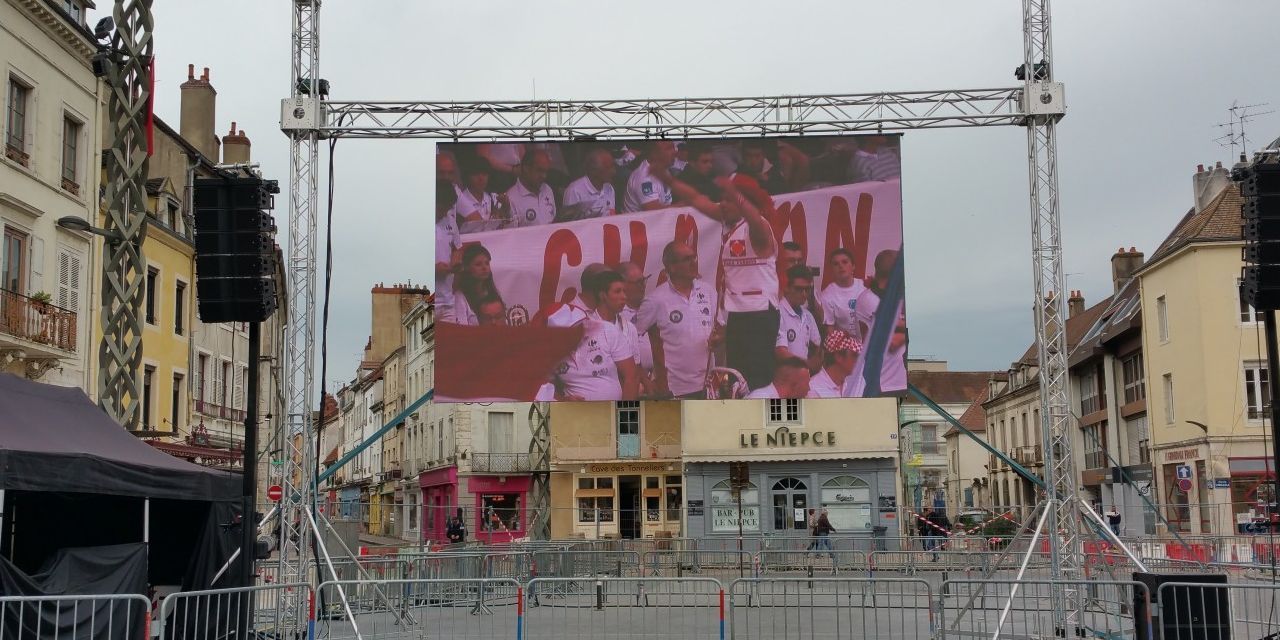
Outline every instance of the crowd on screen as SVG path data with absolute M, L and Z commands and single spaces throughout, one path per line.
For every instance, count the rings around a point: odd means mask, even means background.
M 652 141 L 595 145 L 535 144 L 452 145 L 437 155 L 436 221 L 437 320 L 470 325 L 501 325 L 513 322 L 492 274 L 490 249 L 463 236 L 479 231 L 550 224 L 687 205 L 723 224 L 719 260 L 722 279 L 699 272 L 697 248 L 667 238 L 662 251 L 662 273 L 646 273 L 641 264 L 587 265 L 581 273 L 578 299 L 537 311 L 530 321 L 560 327 L 582 324 L 585 334 L 578 348 L 549 375 L 538 400 L 598 400 L 729 397 L 767 398 L 858 397 L 865 395 L 862 351 L 875 329 L 876 311 L 898 261 L 898 253 L 889 249 L 874 256 L 874 266 L 866 280 L 856 279 L 853 254 L 840 247 L 823 258 L 830 283 L 816 292 L 819 268 L 805 266 L 799 244 L 777 241 L 772 230 L 773 195 L 842 184 L 899 178 L 898 138 L 869 136 L 852 138 L 694 142 Z M 881 389 L 905 388 L 906 327 L 900 313 L 888 332 L 879 385 Z

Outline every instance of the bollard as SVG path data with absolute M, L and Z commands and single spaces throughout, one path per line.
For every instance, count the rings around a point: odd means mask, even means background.
M 596 610 L 604 610 L 604 598 L 603 581 L 598 579 L 595 583 L 596 593 Z

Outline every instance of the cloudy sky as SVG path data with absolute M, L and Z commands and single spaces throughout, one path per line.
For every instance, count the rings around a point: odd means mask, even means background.
M 336 100 L 436 99 L 462 102 L 493 99 L 562 98 L 569 99 L 798 94 L 1004 87 L 1016 84 L 1011 73 L 1021 60 L 1020 2 L 1013 0 L 930 0 L 798 2 L 722 1 L 650 0 L 645 2 L 326 0 L 321 13 L 321 67 Z M 1067 87 L 1068 113 L 1059 130 L 1064 245 L 1069 288 L 1083 290 L 1089 305 L 1111 294 L 1109 258 L 1120 245 L 1150 252 L 1191 204 L 1191 175 L 1198 163 L 1229 162 L 1232 153 L 1218 144 L 1231 104 L 1270 103 L 1254 111 L 1280 109 L 1280 66 L 1273 27 L 1280 22 L 1280 3 L 1273 0 L 1076 0 L 1054 3 L 1055 74 Z M 1031 342 L 1031 278 L 1025 130 L 1013 127 L 908 132 L 902 144 L 908 299 L 913 354 L 949 360 L 953 369 L 1003 369 Z M 431 142 L 340 140 L 335 154 L 334 264 L 328 381 L 350 378 L 369 331 L 369 288 L 376 283 L 430 282 L 433 247 Z M 217 128 L 224 133 L 234 119 L 247 132 L 266 176 L 288 182 L 288 143 L 278 129 L 279 99 L 288 95 L 291 3 L 284 0 L 156 1 L 157 113 L 176 126 L 187 63 L 210 67 L 218 95 Z M 1253 149 L 1280 135 L 1280 114 L 1263 114 L 1247 126 Z M 288 218 L 281 198 L 276 218 Z

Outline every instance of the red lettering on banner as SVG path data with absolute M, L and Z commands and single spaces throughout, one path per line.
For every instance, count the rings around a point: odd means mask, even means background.
M 576 267 L 582 263 L 582 249 L 578 237 L 570 229 L 558 229 L 548 238 L 545 251 L 542 279 L 539 291 L 539 307 L 545 310 L 556 302 L 556 292 L 563 266 Z M 578 295 L 576 287 L 569 286 L 561 296 L 559 302 L 564 303 L 570 302 Z
M 643 221 L 634 220 L 629 222 L 629 231 L 631 243 L 631 249 L 629 261 L 643 267 L 647 257 L 647 228 Z M 603 226 L 603 261 L 607 266 L 614 267 L 620 264 L 624 261 L 621 256 L 621 237 L 617 225 L 607 224 Z
M 871 219 L 874 201 L 869 193 L 861 193 L 858 198 L 856 220 L 851 216 L 847 200 L 839 196 L 833 197 L 830 204 L 826 233 L 824 258 L 837 248 L 848 248 L 854 256 L 855 278 L 862 279 L 866 277 L 867 261 Z M 829 272 L 824 274 L 823 283 L 824 287 L 833 279 Z
M 789 227 L 792 231 L 791 240 L 800 245 L 804 262 L 808 264 L 808 241 L 807 222 L 803 203 L 798 202 L 785 202 L 778 207 L 771 221 L 771 225 L 776 239 L 779 245 L 784 241 L 785 233 Z

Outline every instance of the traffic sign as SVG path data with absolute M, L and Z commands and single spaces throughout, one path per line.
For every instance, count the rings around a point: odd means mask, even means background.
M 1182 478 L 1178 480 L 1178 485 L 1180 490 L 1185 493 L 1189 493 L 1192 488 L 1192 481 L 1188 478 Z
M 1190 465 L 1179 465 L 1176 469 L 1176 478 L 1179 480 L 1190 480 L 1192 477 L 1192 471 Z
M 283 490 L 281 486 L 277 485 L 272 485 L 267 490 L 267 495 L 268 499 L 274 502 L 279 502 L 283 496 Z

